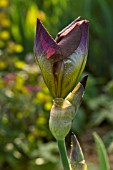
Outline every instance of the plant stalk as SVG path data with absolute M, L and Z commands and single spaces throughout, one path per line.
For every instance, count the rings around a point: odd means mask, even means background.
M 70 170 L 70 168 L 68 158 L 65 144 L 65 140 L 57 140 L 59 150 L 62 162 L 64 170 Z

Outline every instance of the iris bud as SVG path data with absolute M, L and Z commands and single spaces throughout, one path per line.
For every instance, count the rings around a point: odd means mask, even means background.
M 35 40 L 34 45 L 34 50 L 35 56 L 42 73 L 42 75 L 47 86 L 49 90 L 54 98 L 65 98 L 72 89 L 74 88 L 77 81 L 84 69 L 86 62 L 87 58 L 88 46 L 88 21 L 86 20 L 80 20 L 80 16 L 60 32 L 58 34 L 55 40 L 53 39 L 44 27 L 42 23 L 41 23 L 39 19 L 37 19 L 37 24 Z
M 73 133 L 71 140 L 71 149 L 70 160 L 71 170 L 87 170 L 87 166 L 85 162 L 84 156 L 80 145 L 75 135 Z

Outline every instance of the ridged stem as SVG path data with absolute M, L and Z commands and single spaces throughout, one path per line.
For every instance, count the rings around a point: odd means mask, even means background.
M 65 144 L 65 140 L 59 140 L 57 141 L 60 154 L 63 166 L 64 170 L 70 170 L 68 159 L 66 148 Z

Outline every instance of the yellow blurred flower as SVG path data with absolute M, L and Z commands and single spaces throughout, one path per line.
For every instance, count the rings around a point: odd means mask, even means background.
M 4 83 L 2 79 L 0 79 L 0 88 L 4 87 Z
M 8 40 L 10 36 L 9 32 L 7 31 L 2 31 L 0 34 L 0 38 L 3 40 Z
M 31 143 L 35 141 L 33 140 L 35 140 L 33 135 L 31 134 L 29 134 L 28 137 L 29 142 L 31 142 Z
M 40 10 L 38 13 L 38 17 L 41 21 L 45 21 L 46 20 L 46 16 L 44 12 Z
M 22 73 L 18 74 L 17 73 L 16 80 L 15 89 L 20 91 L 25 94 L 28 94 L 28 92 L 24 85 L 25 81 L 25 77 L 26 76 L 22 75 Z M 27 97 L 28 97 L 28 96 L 27 95 Z
M 8 44 L 8 48 L 7 49 L 8 53 L 15 53 L 13 52 L 19 53 L 23 51 L 23 46 L 22 48 L 21 44 L 16 44 L 13 42 L 9 42 Z
M 9 19 L 2 19 L 1 22 L 1 26 L 4 27 L 9 27 L 10 25 L 11 24 Z
M 36 4 L 32 4 L 29 9 L 27 13 L 26 18 L 25 24 L 27 29 L 26 30 L 26 34 L 27 32 L 28 36 L 32 36 L 35 31 L 35 27 L 37 18 L 42 19 L 40 20 L 45 21 L 46 17 L 45 13 L 43 11 L 39 10 Z
M 0 7 L 7 7 L 8 3 L 8 0 L 0 0 Z
M 44 102 L 45 95 L 43 94 L 45 93 L 39 92 L 38 92 L 36 96 L 36 98 L 34 102 L 36 103 L 40 103 Z
M 50 111 L 50 110 L 52 106 L 52 102 L 47 102 L 44 106 L 45 110 Z
M 7 66 L 6 62 L 2 61 L 0 61 L 0 68 L 1 70 L 7 67 Z
M 21 69 L 24 67 L 25 67 L 25 62 L 21 61 L 16 61 L 14 64 L 16 68 Z
M 45 117 L 40 116 L 36 121 L 38 125 L 44 125 L 47 121 Z
M 50 95 L 46 95 L 46 94 L 42 92 L 38 92 L 36 96 L 36 97 L 40 104 L 40 102 L 42 102 L 47 103 L 45 102 L 50 102 L 51 100 L 51 96 Z
M 5 12 L 0 12 L 0 18 L 3 20 L 7 18 L 7 16 Z M 1 23 L 1 19 L 0 21 Z M 1 2 L 1 1 L 0 0 L 0 2 Z
M 23 47 L 19 44 L 15 44 L 14 48 L 15 52 L 19 53 L 23 51 Z
M 26 24 L 30 26 L 31 28 L 32 26 L 35 27 L 36 21 L 36 19 L 38 15 L 38 9 L 36 5 L 34 4 L 32 5 L 31 5 L 27 13 L 26 20 Z

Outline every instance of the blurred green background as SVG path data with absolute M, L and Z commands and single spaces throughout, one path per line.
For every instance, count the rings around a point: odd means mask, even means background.
M 48 127 L 49 111 L 52 105 L 52 99 L 43 81 L 39 68 L 36 63 L 33 54 L 33 47 L 37 16 L 43 23 L 47 29 L 54 38 L 59 31 L 79 16 L 90 21 L 89 38 L 89 52 L 87 64 L 84 72 L 82 76 L 89 73 L 89 77 L 85 93 L 83 102 L 73 123 L 72 129 L 79 138 L 83 147 L 84 153 L 86 153 L 86 159 L 89 163 L 89 170 L 98 169 L 98 163 L 96 160 L 94 144 L 91 136 L 93 131 L 97 131 L 102 137 L 108 152 L 111 165 L 113 162 L 113 1 L 109 0 L 33 0 L 1 0 L 0 3 L 0 170 L 57 170 L 61 170 L 61 164 L 59 160 L 59 155 L 56 143 L 50 132 Z M 67 138 L 67 147 L 70 148 L 70 133 Z

